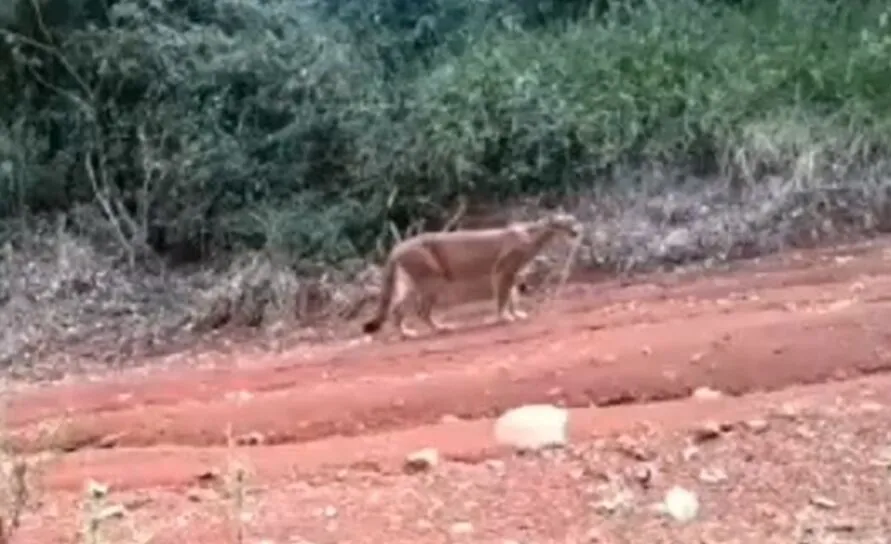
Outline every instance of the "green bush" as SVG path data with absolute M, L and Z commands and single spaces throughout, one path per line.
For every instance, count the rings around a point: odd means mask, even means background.
M 819 152 L 817 159 L 834 164 L 888 151 L 886 103 L 891 97 L 883 89 L 891 80 L 891 65 L 883 61 L 890 44 L 885 12 L 840 16 L 837 8 L 780 1 L 774 8 L 746 14 L 727 6 L 705 8 L 698 2 L 679 0 L 664 6 L 639 8 L 630 14 L 617 11 L 596 20 L 582 20 L 559 32 L 499 32 L 473 50 L 445 62 L 416 85 L 413 121 L 421 137 L 415 140 L 412 163 L 430 163 L 431 170 L 447 172 L 449 184 L 477 187 L 485 194 L 511 195 L 565 188 L 621 165 L 662 164 L 744 170 L 751 163 L 773 158 L 772 167 L 783 168 L 805 151 Z
M 775 174 L 801 181 L 841 177 L 889 154 L 891 43 L 887 6 L 880 2 L 717 2 L 702 0 L 543 3 L 537 2 L 405 2 L 398 0 L 298 3 L 281 0 L 123 0 L 109 4 L 69 0 L 71 19 L 40 22 L 29 0 L 21 0 L 3 44 L 0 86 L 7 97 L 0 109 L 6 133 L 0 136 L 0 214 L 7 218 L 63 212 L 99 238 L 125 249 L 131 258 L 150 251 L 197 259 L 215 250 L 265 246 L 288 252 L 298 261 L 336 261 L 365 254 L 391 239 L 391 222 L 398 228 L 437 216 L 459 193 L 494 202 L 517 197 L 607 188 L 627 181 L 624 173 L 662 165 L 752 183 Z M 84 210 L 100 213 L 102 229 L 84 219 Z M 64 0 L 46 0 L 41 6 L 60 6 Z

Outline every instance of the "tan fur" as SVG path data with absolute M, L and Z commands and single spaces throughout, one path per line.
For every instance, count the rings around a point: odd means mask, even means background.
M 522 269 L 558 234 L 575 237 L 581 234 L 580 222 L 570 214 L 556 213 L 535 221 L 517 222 L 501 228 L 423 233 L 400 242 L 393 247 L 384 266 L 382 287 L 376 315 L 363 326 L 364 333 L 370 334 L 379 330 L 392 310 L 394 320 L 404 338 L 416 336 L 417 332 L 404 326 L 404 308 L 411 294 L 416 294 L 419 300 L 417 314 L 433 331 L 440 332 L 453 328 L 433 319 L 432 312 L 441 292 L 456 283 L 490 281 L 496 306 L 496 320 L 502 322 L 525 318 L 526 314 L 517 308 L 517 280 Z

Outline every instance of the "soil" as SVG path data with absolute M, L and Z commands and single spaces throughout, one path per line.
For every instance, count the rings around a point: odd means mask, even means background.
M 21 390 L 8 398 L 5 418 L 14 448 L 28 454 L 57 450 L 42 477 L 42 505 L 23 520 L 22 542 L 72 542 L 80 520 L 80 492 L 88 478 L 108 484 L 130 514 L 109 524 L 115 534 L 125 530 L 130 517 L 157 542 L 227 543 L 224 501 L 215 490 L 232 472 L 226 464 L 238 458 L 249 467 L 247 542 L 450 542 L 671 542 L 887 542 L 891 527 L 891 448 L 891 345 L 887 323 L 891 315 L 891 238 L 851 246 L 796 252 L 735 264 L 722 271 L 653 274 L 635 279 L 572 283 L 556 300 L 527 302 L 530 318 L 507 325 L 486 324 L 492 309 L 484 302 L 450 310 L 445 318 L 461 326 L 453 333 L 401 341 L 390 328 L 376 338 L 360 337 L 358 321 L 345 328 L 336 342 L 302 344 L 280 353 L 233 352 L 209 365 L 194 358 L 151 372 L 131 370 L 112 376 Z M 492 419 L 509 407 L 540 401 L 570 407 L 570 447 L 533 455 L 515 455 L 494 444 Z M 703 506 L 699 520 L 678 526 L 650 508 L 674 484 L 697 491 Z M 408 452 L 435 447 L 444 461 L 426 474 L 404 474 L 403 461 Z M 711 442 L 693 446 L 694 430 L 707 421 L 721 422 L 726 432 Z M 690 398 L 702 386 L 723 392 L 717 400 Z

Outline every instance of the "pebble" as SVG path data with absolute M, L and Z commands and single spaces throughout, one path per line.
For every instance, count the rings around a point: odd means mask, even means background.
M 635 479 L 641 486 L 645 488 L 649 488 L 652 482 L 654 475 L 654 470 L 650 466 L 646 465 L 642 465 L 635 468 L 633 475 Z
M 699 443 L 715 439 L 722 435 L 722 426 L 718 423 L 713 421 L 709 421 L 703 423 L 695 428 L 693 432 L 693 437 L 694 441 Z
M 440 459 L 440 455 L 438 450 L 434 448 L 425 448 L 409 454 L 406 458 L 403 465 L 404 472 L 411 474 L 429 470 L 439 465 Z
M 828 510 L 830 509 L 834 509 L 838 506 L 836 502 L 828 497 L 822 496 L 815 496 L 810 498 L 810 503 L 816 507 Z
M 728 480 L 728 476 L 724 470 L 717 468 L 702 468 L 699 473 L 699 480 L 708 484 L 717 484 Z
M 474 527 L 472 523 L 464 521 L 458 522 L 452 524 L 449 529 L 450 534 L 455 536 L 466 535 L 470 534 L 474 532 Z
M 698 400 L 715 400 L 723 397 L 723 393 L 721 391 L 709 388 L 710 387 L 698 387 L 692 392 L 692 397 Z
M 760 419 L 752 419 L 745 422 L 746 428 L 752 432 L 758 434 L 765 432 L 769 428 L 769 424 L 766 420 Z

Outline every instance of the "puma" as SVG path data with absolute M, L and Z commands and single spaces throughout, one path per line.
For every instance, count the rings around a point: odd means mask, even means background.
M 416 314 L 435 332 L 452 330 L 452 326 L 440 322 L 433 318 L 432 311 L 437 302 L 439 294 L 451 284 L 487 280 L 491 282 L 497 322 L 508 322 L 526 318 L 527 314 L 517 308 L 517 279 L 522 269 L 559 233 L 574 239 L 581 234 L 581 224 L 574 216 L 564 213 L 554 213 L 535 221 L 515 222 L 501 228 L 428 232 L 403 240 L 392 248 L 384 266 L 382 287 L 375 316 L 363 325 L 363 331 L 368 335 L 380 329 L 391 312 L 403 338 L 416 336 L 418 332 L 404 325 L 404 307 L 410 294 L 416 292 L 418 299 Z

